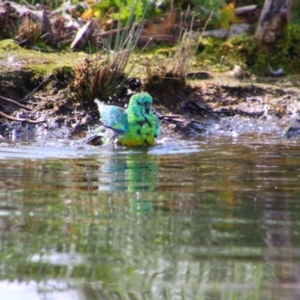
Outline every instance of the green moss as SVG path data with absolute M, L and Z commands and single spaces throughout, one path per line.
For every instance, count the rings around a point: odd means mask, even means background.
M 232 66 L 237 64 L 250 71 L 256 74 L 267 74 L 269 65 L 274 69 L 283 68 L 286 74 L 292 74 L 299 73 L 300 67 L 300 24 L 296 23 L 291 23 L 287 27 L 275 45 L 269 48 L 260 46 L 252 35 L 241 34 L 233 37 L 225 41 L 219 39 L 208 37 L 203 37 L 198 48 L 196 60 L 192 67 L 197 70 L 202 69 L 214 71 L 225 71 L 232 68 Z M 79 65 L 87 58 L 87 54 L 80 52 L 72 52 L 68 51 L 52 52 L 47 48 L 48 52 L 26 49 L 19 47 L 12 39 L 0 40 L 0 66 L 1 72 L 20 70 L 28 70 L 30 74 L 34 74 L 33 78 L 39 80 L 53 73 L 61 81 L 71 80 L 74 75 L 74 68 Z M 177 46 L 169 47 L 163 46 L 145 50 L 141 56 L 140 53 L 133 53 L 126 70 L 133 69 L 131 75 L 136 76 L 140 78 L 146 75 L 144 70 L 146 70 L 144 60 L 149 62 L 154 71 L 157 64 L 158 68 L 175 54 Z M 133 61 L 138 58 L 138 63 Z
M 229 39 L 221 44 L 218 50 L 218 54 L 224 57 L 225 64 L 233 65 L 237 64 L 244 68 L 248 68 L 257 73 L 263 73 L 268 69 L 267 60 L 266 58 L 268 54 L 267 50 L 259 45 L 255 39 L 254 36 L 250 36 L 246 34 L 242 34 L 233 37 Z
M 211 37 L 206 37 L 202 39 L 200 44 L 198 48 L 198 53 L 205 57 L 205 58 L 209 58 L 211 61 L 215 61 L 215 62 L 219 61 L 220 58 L 215 55 L 217 54 L 216 52 L 222 44 L 222 40 L 213 38 Z
M 64 80 L 74 76 L 74 68 L 70 66 L 63 66 L 63 67 L 55 69 L 54 72 L 55 70 L 55 76 L 57 76 L 60 80 Z
M 211 71 L 227 71 L 237 64 L 246 69 L 258 75 L 263 75 L 268 74 L 270 65 L 273 69 L 283 68 L 286 74 L 292 74 L 299 73 L 300 65 L 300 24 L 295 22 L 289 24 L 283 31 L 281 35 L 277 40 L 276 44 L 269 47 L 260 45 L 256 40 L 254 35 L 242 34 L 233 37 L 224 41 L 220 39 L 209 37 L 203 37 L 199 46 L 195 62 L 192 67 L 197 70 L 204 69 Z M 163 54 L 165 58 L 169 57 L 171 52 L 175 52 L 174 48 L 160 47 L 162 48 L 155 48 L 146 52 L 146 57 L 150 52 L 154 58 L 158 53 Z
M 7 39 L 3 40 L 0 40 L 0 52 L 4 51 L 8 51 L 20 49 L 20 47 L 11 39 Z
M 222 66 L 224 71 L 236 64 L 248 69 L 254 73 L 259 74 L 263 74 L 267 73 L 270 65 L 273 69 L 284 68 L 285 73 L 299 73 L 300 65 L 300 24 L 292 23 L 284 29 L 282 34 L 278 39 L 276 44 L 271 47 L 262 46 L 258 44 L 253 35 L 249 35 L 243 34 L 235 36 L 225 41 L 213 38 L 206 37 L 202 40 L 197 57 L 197 66 L 204 66 L 211 70 L 215 70 L 220 71 Z M 223 61 L 222 65 L 220 65 L 220 61 Z
M 0 43 L 0 56 L 1 72 L 10 71 L 16 69 L 20 69 L 32 71 L 36 73 L 37 77 L 44 77 L 50 75 L 48 74 L 57 73 L 57 70 L 62 69 L 61 73 L 62 72 L 66 72 L 66 76 L 69 77 L 69 75 L 72 71 L 75 66 L 80 63 L 86 58 L 86 54 L 78 52 L 75 53 L 71 52 L 44 52 L 22 48 L 17 45 L 11 40 L 2 40 Z

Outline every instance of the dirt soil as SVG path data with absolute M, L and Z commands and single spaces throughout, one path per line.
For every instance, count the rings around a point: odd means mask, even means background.
M 287 131 L 291 136 L 299 134 L 300 92 L 300 75 L 258 78 L 252 77 L 244 79 L 236 79 L 225 73 L 204 73 L 206 79 L 193 78 L 188 80 L 185 85 L 172 92 L 169 87 L 167 96 L 162 91 L 146 90 L 154 97 L 154 108 L 159 117 L 164 135 L 173 137 L 201 135 L 211 130 L 211 124 L 219 123 L 223 119 L 229 117 L 237 122 L 244 118 L 254 122 L 272 119 L 272 122 L 279 122 L 285 126 Z M 86 136 L 88 129 L 99 124 L 99 116 L 96 105 L 92 102 L 86 103 L 76 101 L 68 88 L 70 79 L 64 74 L 59 72 L 39 77 L 33 72 L 23 68 L 21 64 L 15 66 L 10 70 L 0 71 L 0 111 L 2 115 L 0 121 L 0 134 L 5 138 L 9 138 L 12 129 L 37 128 L 47 131 L 62 129 L 68 130 L 67 138 L 77 138 Z M 112 104 L 124 106 L 130 95 L 122 95 L 122 101 L 118 101 Z M 17 103 L 7 101 L 13 98 Z M 138 89 L 144 89 L 143 85 Z

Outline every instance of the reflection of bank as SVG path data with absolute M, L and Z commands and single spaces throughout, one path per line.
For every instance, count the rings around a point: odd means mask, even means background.
M 292 228 L 291 209 L 288 197 L 288 194 L 277 192 L 279 193 L 270 193 L 264 194 L 266 200 L 265 203 L 266 208 L 264 214 L 263 227 L 266 233 L 265 236 L 265 241 L 268 247 L 264 257 L 268 267 L 272 270 L 274 278 L 266 278 L 267 284 L 274 292 L 274 299 L 283 299 L 287 300 L 292 299 L 300 299 L 300 265 L 296 263 L 299 257 L 299 253 L 296 258 L 296 250 L 292 240 Z M 266 277 L 269 275 L 266 272 Z
M 106 185 L 98 187 L 101 189 L 105 189 L 111 191 L 126 191 L 129 199 L 129 211 L 133 213 L 149 212 L 153 212 L 153 191 L 154 191 L 158 181 L 158 169 L 157 156 L 148 155 L 147 153 L 144 154 L 134 153 L 120 154 L 110 157 L 106 164 L 102 166 L 102 171 L 104 174 L 104 180 L 106 181 Z

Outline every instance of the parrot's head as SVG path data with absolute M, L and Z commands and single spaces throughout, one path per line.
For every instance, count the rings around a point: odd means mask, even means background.
M 137 114 L 148 115 L 152 113 L 152 98 L 148 93 L 144 92 L 145 93 L 141 93 L 133 95 L 130 99 L 129 105 L 128 108 L 131 112 L 132 111 Z

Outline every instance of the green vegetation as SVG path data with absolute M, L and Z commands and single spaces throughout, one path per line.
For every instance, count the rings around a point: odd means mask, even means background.
M 297 23 L 291 23 L 288 28 L 289 38 L 289 40 L 287 48 L 287 54 L 288 60 L 287 64 L 288 70 L 292 73 L 299 73 L 300 67 L 300 24 L 299 22 Z
M 161 12 L 161 11 L 158 7 L 161 1 L 154 1 L 142 0 L 138 1 L 134 0 L 107 0 L 101 1 L 96 3 L 91 6 L 90 10 L 85 13 L 90 13 L 100 19 L 102 19 L 106 16 L 112 19 L 121 21 L 123 26 L 128 25 L 129 20 L 134 21 L 141 21 L 145 18 L 153 17 L 154 16 Z
M 2 40 L 0 43 L 0 60 L 3 64 L 1 64 L 1 72 L 8 72 L 11 70 L 13 70 L 21 65 L 23 70 L 30 70 L 37 73 L 44 77 L 53 74 L 54 70 L 61 69 L 69 70 L 67 69 L 74 67 L 74 62 L 79 63 L 87 56 L 83 53 L 75 52 L 62 52 L 64 53 L 52 52 L 48 53 L 29 49 L 25 49 L 19 46 L 12 40 Z
M 202 38 L 197 57 L 197 65 L 215 71 L 220 71 L 221 63 L 222 60 L 222 72 L 232 68 L 232 66 L 237 64 L 254 73 L 262 75 L 268 72 L 269 65 L 274 69 L 283 68 L 285 72 L 291 74 L 299 72 L 300 64 L 300 24 L 292 23 L 286 27 L 287 33 L 281 37 L 275 47 L 273 48 L 262 47 L 255 39 L 253 35 L 241 34 L 233 37 L 225 41 L 209 37 Z

